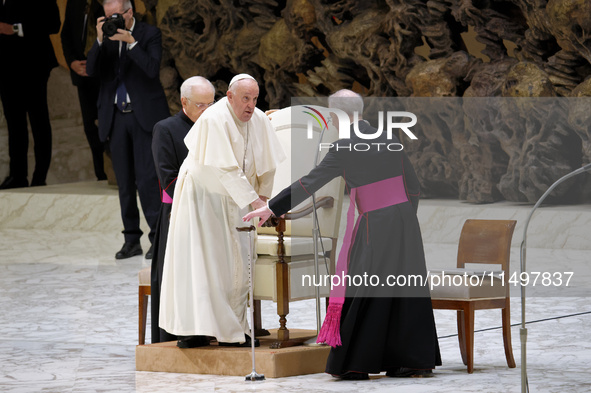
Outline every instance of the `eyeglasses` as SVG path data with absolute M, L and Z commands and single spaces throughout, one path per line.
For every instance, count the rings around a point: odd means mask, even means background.
M 213 105 L 216 101 L 215 100 L 209 103 L 193 103 L 198 109 L 203 110 L 204 110 L 209 107 Z M 191 101 L 191 99 L 187 98 L 188 101 Z
M 117 13 L 122 16 L 124 15 L 132 9 L 133 8 L 130 8 L 126 9 L 127 10 L 120 12 L 122 13 Z M 115 14 L 110 14 L 112 15 L 106 16 L 107 19 L 112 17 Z
M 107 15 L 106 18 L 108 19 L 112 17 L 113 15 L 118 14 L 122 16 L 126 14 L 130 11 L 131 11 L 131 8 L 126 9 L 125 11 L 121 12 L 116 12 L 115 14 Z

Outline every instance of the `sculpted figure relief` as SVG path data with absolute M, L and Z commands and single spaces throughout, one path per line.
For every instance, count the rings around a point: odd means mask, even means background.
M 510 0 L 502 2 L 466 0 L 368 0 L 238 0 L 145 0 L 144 4 L 163 34 L 165 91 L 176 94 L 178 82 L 191 75 L 203 75 L 215 84 L 219 97 L 231 75 L 246 72 L 261 81 L 261 105 L 263 109 L 289 106 L 292 96 L 324 96 L 343 88 L 350 88 L 371 97 L 465 97 L 463 109 L 467 115 L 460 121 L 452 117 L 435 119 L 442 127 L 431 127 L 419 143 L 408 144 L 408 154 L 414 161 L 426 197 L 450 197 L 478 203 L 502 200 L 534 202 L 559 177 L 591 160 L 590 138 L 579 106 L 570 104 L 546 113 L 537 106 L 533 113 L 543 117 L 558 116 L 570 119 L 565 126 L 549 121 L 543 126 L 517 107 L 485 110 L 469 100 L 478 97 L 556 97 L 587 97 L 591 61 L 591 2 L 584 0 Z M 588 199 L 590 186 L 567 186 L 552 197 L 555 202 Z

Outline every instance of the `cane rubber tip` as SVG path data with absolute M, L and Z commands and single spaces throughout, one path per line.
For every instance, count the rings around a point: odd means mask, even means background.
M 262 374 L 252 373 L 248 375 L 245 378 L 246 381 L 263 381 L 265 380 L 265 376 Z

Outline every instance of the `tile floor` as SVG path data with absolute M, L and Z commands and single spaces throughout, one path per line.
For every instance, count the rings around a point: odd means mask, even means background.
M 9 193 L 5 191 L 0 193 L 0 392 L 245 392 L 495 392 L 521 392 L 521 352 L 519 326 L 521 319 L 521 302 L 517 292 L 512 299 L 513 347 L 517 368 L 507 369 L 503 350 L 499 310 L 476 312 L 475 370 L 472 375 L 467 374 L 461 360 L 457 342 L 455 312 L 435 310 L 443 363 L 431 379 L 393 379 L 377 374 L 368 381 L 339 381 L 326 374 L 319 374 L 267 380 L 263 382 L 245 382 L 243 377 L 135 372 L 134 353 L 137 337 L 137 272 L 148 263 L 140 256 L 120 262 L 112 257 L 122 244 L 121 236 L 109 224 L 84 226 L 84 216 L 67 230 L 60 226 L 61 215 L 39 213 L 26 224 L 27 209 L 15 201 L 25 200 L 35 205 L 35 211 L 55 208 L 55 202 L 43 203 L 26 193 Z M 547 287 L 528 288 L 527 306 L 527 366 L 530 392 L 591 392 L 591 306 L 590 301 L 591 263 L 588 232 L 579 235 L 579 243 L 568 248 L 528 248 L 528 264 L 531 270 L 559 272 L 574 271 L 573 288 Z M 431 237 L 425 236 L 425 249 L 429 268 L 439 268 L 455 260 L 456 244 L 429 241 Z M 316 325 L 313 300 L 292 303 L 288 323 L 295 327 L 313 329 Z M 277 327 L 274 304 L 263 301 L 263 323 L 265 327 Z M 512 268 L 518 269 L 519 249 L 512 248 Z M 79 214 L 86 204 L 82 200 L 77 205 L 78 213 L 66 210 L 64 217 Z M 437 210 L 438 201 L 427 201 L 425 210 Z M 38 224 L 42 220 L 54 222 L 55 225 Z M 87 210 L 97 216 L 96 207 Z M 80 188 L 96 188 L 95 183 Z M 119 218 L 115 203 L 115 221 Z M 581 206 L 582 211 L 589 211 L 588 206 Z M 454 208 L 461 209 L 463 205 L 456 203 Z M 451 202 L 441 201 L 442 207 Z M 521 240 L 521 232 L 514 235 Z

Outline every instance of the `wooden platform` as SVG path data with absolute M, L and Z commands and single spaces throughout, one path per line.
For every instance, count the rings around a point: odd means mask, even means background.
M 207 347 L 184 349 L 176 348 L 176 341 L 136 346 L 136 371 L 143 371 L 205 374 L 235 376 L 245 376 L 252 371 L 251 348 L 220 347 L 215 343 Z M 319 373 L 324 372 L 330 347 L 326 346 L 299 346 L 277 349 L 268 348 L 276 340 L 276 331 L 271 330 L 271 336 L 259 338 L 262 346 L 255 348 L 256 371 L 260 374 L 264 374 L 266 378 L 274 378 Z M 317 331 L 290 329 L 290 335 L 295 338 L 299 337 L 314 336 Z

